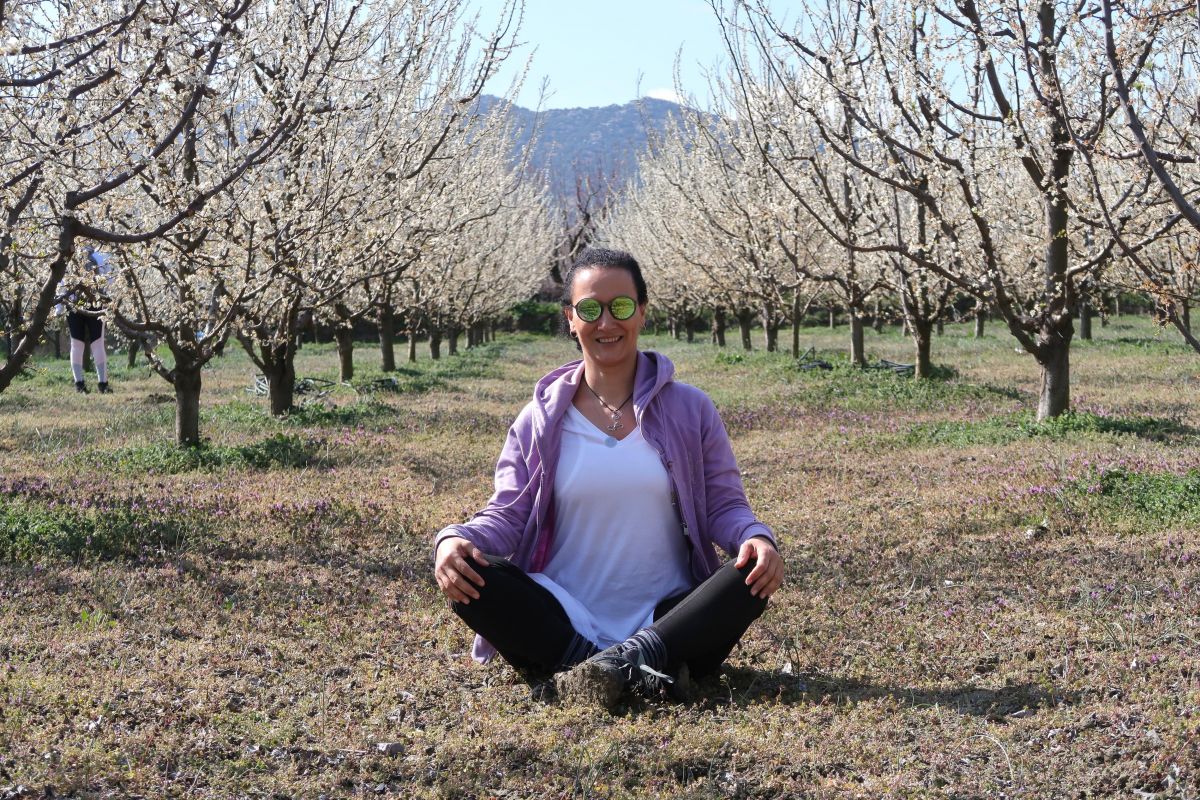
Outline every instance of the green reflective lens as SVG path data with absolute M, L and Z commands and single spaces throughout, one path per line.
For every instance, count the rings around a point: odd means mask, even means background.
M 589 322 L 594 322 L 599 319 L 603 311 L 603 307 L 601 303 L 593 298 L 588 298 L 581 301 L 575 305 L 575 310 L 584 321 Z
M 626 296 L 622 296 L 613 299 L 609 304 L 609 309 L 612 316 L 617 320 L 623 321 L 632 317 L 636 309 L 636 302 L 631 298 Z
M 616 320 L 623 321 L 631 318 L 636 311 L 637 305 L 633 298 L 626 296 L 620 296 L 613 299 L 608 305 L 611 316 Z M 594 298 L 585 298 L 573 306 L 580 318 L 586 322 L 596 322 L 601 316 L 605 305 Z

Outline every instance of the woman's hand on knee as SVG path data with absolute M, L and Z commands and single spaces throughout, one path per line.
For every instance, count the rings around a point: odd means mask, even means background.
M 477 588 L 483 586 L 485 581 L 475 569 L 475 565 L 485 567 L 489 565 L 485 554 L 467 540 L 459 537 L 450 537 L 443 540 L 437 547 L 435 558 L 435 578 L 440 589 L 447 598 L 454 602 L 469 604 L 471 600 L 481 597 Z
M 742 544 L 734 566 L 739 569 L 752 561 L 756 562 L 745 581 L 746 585 L 750 586 L 752 596 L 768 599 L 782 584 L 784 576 L 784 564 L 782 558 L 771 542 L 767 538 L 753 537 Z

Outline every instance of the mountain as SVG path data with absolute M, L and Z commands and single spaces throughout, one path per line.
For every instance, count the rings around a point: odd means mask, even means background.
M 685 109 L 672 102 L 651 98 L 643 98 L 627 104 L 588 108 L 550 109 L 537 112 L 518 106 L 509 106 L 517 128 L 517 146 L 522 149 L 527 146 L 538 124 L 540 129 L 531 154 L 531 169 L 546 172 L 553 195 L 569 201 L 574 199 L 576 178 L 605 178 L 619 186 L 636 174 L 636 160 L 647 144 L 647 130 L 662 131 L 672 115 L 680 115 Z M 486 111 L 505 104 L 503 99 L 485 95 L 481 100 L 481 110 Z

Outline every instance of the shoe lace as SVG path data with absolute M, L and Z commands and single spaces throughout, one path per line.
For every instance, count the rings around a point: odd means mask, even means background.
M 645 663 L 643 654 L 640 648 L 631 648 L 632 652 L 626 651 L 623 655 L 635 672 L 630 676 L 633 680 L 634 684 L 652 692 L 661 692 L 674 683 L 674 678 L 668 674 L 660 671 Z

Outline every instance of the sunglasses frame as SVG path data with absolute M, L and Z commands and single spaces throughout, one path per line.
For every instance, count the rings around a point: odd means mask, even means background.
M 624 294 L 613 298 L 608 303 L 604 303 L 594 298 L 584 298 L 571 306 L 575 312 L 584 322 L 593 323 L 601 319 L 606 308 L 613 320 L 625 321 L 631 318 L 636 314 L 638 306 L 637 300 Z M 613 309 L 613 304 L 621 300 L 626 300 L 632 303 L 632 309 L 627 316 L 621 317 L 616 314 Z M 588 302 L 593 302 L 600 306 L 599 312 L 595 317 L 590 319 L 580 310 L 579 305 Z

